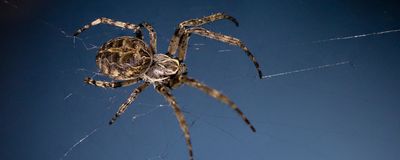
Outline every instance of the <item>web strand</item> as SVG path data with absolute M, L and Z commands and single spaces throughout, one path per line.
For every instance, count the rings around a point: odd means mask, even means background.
M 298 73 L 303 72 L 318 70 L 323 69 L 334 67 L 342 65 L 348 64 L 351 62 L 349 61 L 341 61 L 343 62 L 338 62 L 333 64 L 329 64 L 323 65 L 312 67 L 300 69 L 286 72 L 284 72 L 273 74 L 263 76 L 262 79 L 266 79 L 281 76 L 286 76 L 286 75 Z
M 69 93 L 68 95 L 64 97 L 64 100 L 66 100 L 72 96 L 72 93 Z
M 391 33 L 400 32 L 400 29 L 393 29 L 395 30 L 390 30 L 378 32 L 369 33 L 357 35 L 341 37 L 332 38 L 323 40 L 312 41 L 312 43 L 320 43 L 332 41 L 343 40 L 353 39 L 366 37 L 369 36 L 374 36 L 378 35 L 387 34 Z
M 79 145 L 92 135 L 97 132 L 100 128 L 99 126 L 98 128 L 96 128 L 82 138 L 69 148 L 59 160 L 62 160 L 66 158 L 69 154 L 71 152 Z
M 64 36 L 62 37 L 68 38 L 72 38 L 74 46 L 75 48 L 76 44 L 76 40 L 77 40 L 83 45 L 86 50 L 98 49 L 99 47 L 93 44 L 84 42 L 84 40 L 82 38 L 70 35 L 69 35 L 62 29 L 55 26 L 54 25 L 47 22 L 43 20 L 41 20 L 42 22 L 43 23 L 47 25 L 56 30 Z

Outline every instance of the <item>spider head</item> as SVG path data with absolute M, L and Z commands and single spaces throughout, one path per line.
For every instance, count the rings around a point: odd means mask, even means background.
M 135 37 L 123 36 L 112 39 L 102 45 L 96 57 L 96 63 L 99 68 L 101 73 L 110 77 L 117 80 L 126 80 L 136 78 L 143 74 L 149 69 L 151 64 L 152 64 L 153 58 L 146 44 L 141 40 Z

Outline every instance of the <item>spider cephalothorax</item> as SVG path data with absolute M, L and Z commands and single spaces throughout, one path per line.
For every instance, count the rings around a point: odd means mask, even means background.
M 157 40 L 156 33 L 151 25 L 147 23 L 142 23 L 138 25 L 127 23 L 106 18 L 99 18 L 79 29 L 73 36 L 77 36 L 83 31 L 95 25 L 103 23 L 127 29 L 133 30 L 136 35 L 135 37 L 129 36 L 118 37 L 108 41 L 101 47 L 96 57 L 96 61 L 101 73 L 117 81 L 107 82 L 94 80 L 91 78 L 85 78 L 85 82 L 92 85 L 105 88 L 114 88 L 132 85 L 139 82 L 143 82 L 131 93 L 126 102 L 122 104 L 114 116 L 108 124 L 113 124 L 116 120 L 136 98 L 141 92 L 151 84 L 153 84 L 155 89 L 167 100 L 174 111 L 179 123 L 180 127 L 184 133 L 189 152 L 190 159 L 193 159 L 192 145 L 189 132 L 188 126 L 181 110 L 171 92 L 171 90 L 178 87 L 183 84 L 196 88 L 230 106 L 236 112 L 240 115 L 243 120 L 250 128 L 255 133 L 255 129 L 247 118 L 234 102 L 220 92 L 194 79 L 187 76 L 187 69 L 183 61 L 185 60 L 188 43 L 191 34 L 195 34 L 230 44 L 238 46 L 244 51 L 256 67 L 259 77 L 262 78 L 262 74 L 258 63 L 253 55 L 245 45 L 238 39 L 233 37 L 210 31 L 199 26 L 215 21 L 223 19 L 227 19 L 238 25 L 237 19 L 222 13 L 217 13 L 212 15 L 197 19 L 193 19 L 181 22 L 178 26 L 171 40 L 166 54 L 161 54 L 157 53 L 156 42 Z M 150 41 L 150 45 L 147 45 L 143 40 L 141 28 L 145 28 L 149 33 Z

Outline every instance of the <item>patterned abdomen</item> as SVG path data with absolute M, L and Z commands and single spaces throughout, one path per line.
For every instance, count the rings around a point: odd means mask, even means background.
M 146 45 L 142 40 L 133 37 L 126 36 L 113 39 L 104 44 L 100 49 L 96 57 L 96 63 L 99 68 L 101 73 L 110 77 L 116 80 L 126 80 L 136 78 L 147 71 L 150 66 L 152 62 L 152 57 Z

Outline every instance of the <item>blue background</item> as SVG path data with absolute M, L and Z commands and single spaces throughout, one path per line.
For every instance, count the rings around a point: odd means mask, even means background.
M 223 92 L 236 102 L 256 127 L 257 132 L 253 133 L 231 109 L 199 91 L 185 86 L 173 91 L 190 124 L 195 159 L 202 160 L 230 159 L 235 160 L 287 160 L 291 159 L 318 160 L 352 160 L 356 159 L 371 160 L 380 159 L 391 160 L 400 159 L 400 110 L 399 106 L 400 72 L 399 60 L 400 46 L 400 33 L 396 32 L 350 39 L 312 43 L 321 40 L 391 30 L 400 28 L 400 15 L 399 4 L 394 1 L 328 1 L 308 0 L 286 1 L 242 1 L 232 0 L 210 1 L 101 1 L 1 1 L 1 56 L 0 71 L 1 77 L 0 138 L 0 160 L 24 160 L 28 159 L 53 160 L 63 159 L 70 160 L 94 159 L 99 160 L 131 160 L 188 159 L 186 146 L 174 114 L 162 97 L 151 88 L 145 90 L 113 127 L 106 124 L 134 88 L 103 89 L 85 85 L 82 79 L 97 72 L 95 61 L 96 49 L 87 50 L 83 44 L 97 46 L 114 37 L 133 34 L 128 31 L 104 25 L 94 27 L 81 35 L 82 41 L 65 36 L 98 17 L 105 17 L 137 24 L 146 21 L 154 26 L 158 34 L 158 50 L 164 53 L 177 24 L 182 21 L 224 11 L 240 20 L 240 26 L 236 27 L 227 21 L 219 21 L 204 27 L 241 39 L 255 55 L 266 75 L 349 60 L 352 64 L 260 80 L 257 76 L 254 67 L 240 48 L 194 35 L 191 39 L 186 62 L 189 68 L 189 75 Z M 94 130 L 97 130 L 64 157 L 69 148 Z M 97 75 L 95 79 L 107 79 Z

